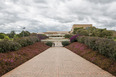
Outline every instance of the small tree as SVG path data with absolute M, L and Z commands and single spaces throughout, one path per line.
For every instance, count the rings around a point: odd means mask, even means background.
M 21 33 L 17 35 L 19 37 L 23 37 L 23 35 L 26 36 L 30 36 L 30 32 L 28 31 L 22 31 Z
M 5 34 L 1 33 L 0 34 L 0 39 L 4 39 Z
M 11 31 L 9 35 L 8 33 L 9 38 L 14 38 L 15 34 L 16 34 L 15 31 Z

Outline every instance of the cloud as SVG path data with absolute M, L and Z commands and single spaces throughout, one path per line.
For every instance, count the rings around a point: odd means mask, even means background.
M 87 0 L 91 2 L 103 4 L 108 3 L 115 2 L 115 0 Z
M 73 24 L 77 24 L 84 23 L 92 24 L 96 27 L 101 28 L 106 28 L 110 30 L 116 30 L 116 7 L 116 1 L 114 0 L 0 0 L 0 32 L 9 32 L 12 30 L 16 30 L 14 31 L 18 32 L 22 31 L 22 27 L 26 27 L 26 31 L 27 30 L 31 32 L 37 32 L 54 31 L 70 31 L 71 28 Z

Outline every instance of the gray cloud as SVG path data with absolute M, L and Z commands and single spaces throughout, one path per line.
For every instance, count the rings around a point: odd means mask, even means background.
M 114 0 L 0 0 L 0 32 L 9 32 L 12 30 L 16 30 L 14 31 L 18 32 L 22 31 L 22 27 L 26 27 L 26 30 L 28 30 L 32 32 L 37 32 L 54 31 L 69 31 L 71 28 L 73 24 L 87 23 L 92 24 L 96 27 L 102 28 L 106 28 L 112 30 L 116 30 L 116 7 L 116 1 Z
M 88 0 L 88 1 L 96 3 L 108 3 L 115 2 L 115 0 Z

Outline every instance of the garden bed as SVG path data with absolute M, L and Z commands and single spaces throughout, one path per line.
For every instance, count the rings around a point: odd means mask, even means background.
M 67 46 L 66 47 L 66 48 L 77 54 L 91 62 L 95 64 L 101 68 L 107 71 L 116 76 L 116 61 L 113 60 L 104 56 L 99 53 L 97 52 L 99 51 L 94 51 L 84 44 L 76 42 L 75 42 Z
M 12 51 L 5 53 L 0 53 L 0 77 L 4 74 L 10 71 L 16 67 L 27 61 L 37 55 L 49 48 L 49 46 L 46 46 L 44 43 L 38 42 L 32 45 L 30 45 L 26 47 L 24 47 L 16 51 Z

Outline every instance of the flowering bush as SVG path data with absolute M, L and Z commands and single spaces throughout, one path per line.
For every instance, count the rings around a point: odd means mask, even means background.
M 32 58 L 42 52 L 49 48 L 49 46 L 46 46 L 44 43 L 38 42 L 32 45 L 30 45 L 26 47 L 24 47 L 18 50 L 19 51 L 4 53 L 0 53 L 0 77 L 4 74 L 18 66 L 28 60 Z
M 84 37 L 84 40 L 83 37 L 80 37 L 76 40 L 78 40 L 78 42 L 83 43 L 88 46 L 90 47 L 88 48 L 93 48 L 91 49 L 96 50 L 103 55 L 107 57 L 109 57 L 115 60 L 116 60 L 116 42 L 110 39 L 105 38 L 91 37 Z M 81 40 L 83 40 L 83 42 L 79 41 Z
M 77 42 L 77 37 L 80 35 L 76 34 L 78 35 L 75 35 L 70 38 L 70 42 L 72 43 L 73 42 Z
M 88 60 L 97 65 L 101 68 L 111 73 L 116 76 L 116 61 L 113 60 L 104 56 L 97 52 L 92 50 L 93 49 L 89 49 L 87 45 L 81 43 L 75 42 L 73 43 L 72 43 L 69 45 L 65 47 L 67 48 L 73 52 L 83 57 Z

